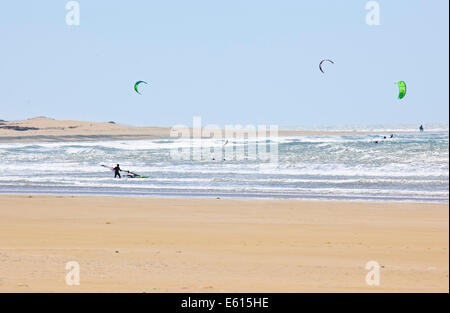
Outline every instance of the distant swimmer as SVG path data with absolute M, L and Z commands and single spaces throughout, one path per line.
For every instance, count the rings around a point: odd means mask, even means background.
M 118 163 L 114 169 L 113 167 L 113 169 L 115 173 L 114 179 L 115 178 L 118 176 L 120 179 L 121 177 L 120 172 L 121 170 L 119 165 Z
M 390 138 L 393 138 L 394 136 L 394 134 L 392 134 L 391 133 Z
M 423 125 L 420 125 L 419 129 L 421 133 L 422 132 L 424 131 Z

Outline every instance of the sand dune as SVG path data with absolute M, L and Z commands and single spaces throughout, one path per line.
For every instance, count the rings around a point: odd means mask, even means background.
M 57 120 L 45 117 L 38 117 L 21 121 L 0 122 L 0 141 L 61 141 L 124 139 L 140 139 L 165 138 L 169 136 L 169 128 L 157 127 L 137 127 L 120 125 L 109 122 L 102 123 L 64 120 Z

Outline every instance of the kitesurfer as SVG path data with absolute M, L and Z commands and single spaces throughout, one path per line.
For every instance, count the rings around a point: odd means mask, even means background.
M 113 169 L 115 173 L 114 179 L 115 178 L 118 176 L 120 179 L 121 177 L 120 172 L 121 170 L 119 165 L 118 163 L 114 169 L 113 167 Z
M 420 125 L 419 129 L 421 133 L 422 132 L 424 131 L 423 125 Z

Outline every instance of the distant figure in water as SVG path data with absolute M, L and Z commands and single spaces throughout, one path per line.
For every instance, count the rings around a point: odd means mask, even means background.
M 424 131 L 423 125 L 420 125 L 419 129 L 421 133 L 422 132 Z
M 394 134 L 392 134 L 391 133 L 390 138 L 393 138 L 394 136 Z
M 115 178 L 118 176 L 120 179 L 121 177 L 120 172 L 121 170 L 119 165 L 118 163 L 114 169 L 113 167 L 113 169 L 115 173 L 114 179 Z

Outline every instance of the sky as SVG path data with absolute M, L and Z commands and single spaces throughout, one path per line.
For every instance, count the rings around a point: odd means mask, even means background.
M 32 1 L 4 1 L 0 7 L 0 120 L 19 120 L 39 116 L 68 120 L 106 121 L 139 126 L 156 126 L 191 125 L 193 116 L 200 116 L 204 124 L 228 125 L 271 124 L 283 126 L 420 123 L 448 123 L 449 107 L 449 2 L 441 0 L 379 0 L 379 25 L 367 25 L 366 0 L 330 1 L 266 0 L 138 0 L 132 1 L 79 0 L 80 25 L 66 25 L 66 0 Z M 398 100 L 398 88 L 394 82 L 405 80 L 408 90 L 404 99 Z M 134 92 L 133 85 L 138 79 L 150 83 L 141 87 L 142 96 Z M 325 74 L 319 71 L 318 64 L 322 58 L 330 58 L 336 63 L 324 65 Z

